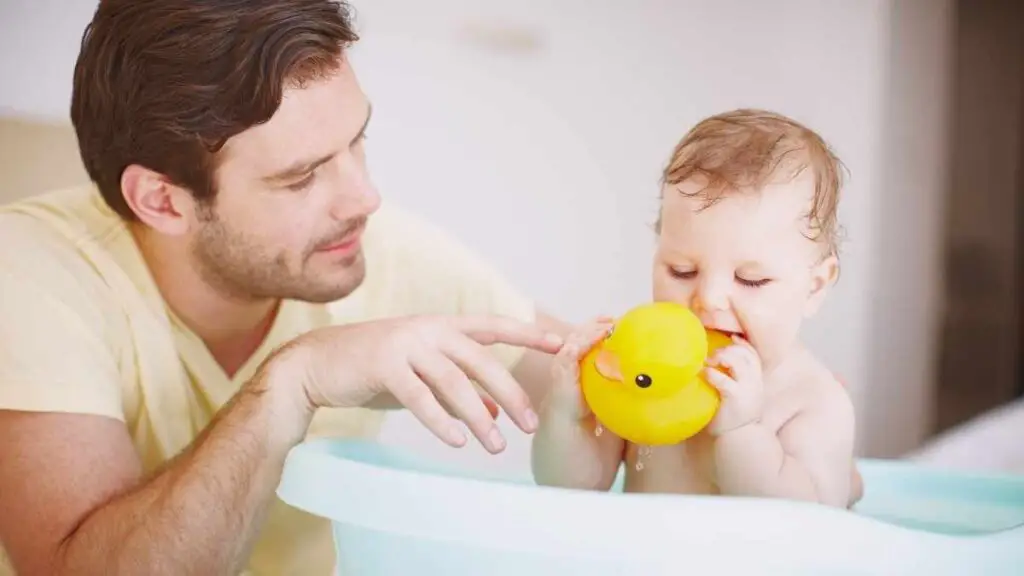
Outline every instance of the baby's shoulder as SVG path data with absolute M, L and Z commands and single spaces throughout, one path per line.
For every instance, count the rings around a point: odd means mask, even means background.
M 839 416 L 848 411 L 852 411 L 852 400 L 844 383 L 822 362 L 808 351 L 804 351 L 793 368 L 792 376 L 794 385 L 794 393 L 799 396 L 800 412 L 805 413 L 818 413 L 822 412 Z

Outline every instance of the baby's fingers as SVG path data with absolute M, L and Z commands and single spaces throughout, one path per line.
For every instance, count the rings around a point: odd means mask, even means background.
M 585 417 L 589 411 L 582 398 L 579 381 L 581 360 L 592 348 L 608 335 L 611 326 L 609 322 L 598 320 L 576 330 L 567 337 L 562 348 L 556 355 L 554 361 L 555 390 L 553 392 L 562 406 L 571 406 L 577 417 Z
M 608 317 L 603 316 L 598 318 L 586 325 L 579 331 L 579 335 L 583 338 L 584 353 L 589 352 L 592 347 L 596 345 L 609 336 L 613 327 L 614 320 Z
M 735 380 L 740 381 L 746 381 L 758 378 L 758 363 L 757 358 L 753 356 L 753 353 L 744 348 L 737 346 L 731 346 L 718 352 L 713 359 L 712 364 L 723 367 L 729 371 Z
M 612 326 L 610 322 L 601 319 L 583 326 L 574 331 L 566 338 L 565 343 L 557 355 L 560 359 L 571 360 L 576 363 L 609 334 Z
M 704 375 L 707 382 L 716 388 L 722 396 L 732 396 L 735 392 L 737 386 L 736 381 L 731 378 L 718 369 L 713 367 L 707 367 L 704 371 Z
M 751 343 L 740 336 L 735 335 L 732 337 L 734 344 L 734 346 L 738 348 L 743 358 L 753 367 L 760 370 L 761 364 L 761 358 L 757 351 Z

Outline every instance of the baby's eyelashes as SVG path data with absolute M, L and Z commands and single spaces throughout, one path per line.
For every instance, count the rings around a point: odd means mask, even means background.
M 736 281 L 745 286 L 752 287 L 761 287 L 766 285 L 770 283 L 771 279 L 766 278 L 758 279 L 749 279 L 736 275 L 735 277 Z
M 683 279 L 691 279 L 695 277 L 697 273 L 696 270 L 686 271 L 680 270 L 669 266 L 668 270 L 670 275 L 676 278 Z
M 734 273 L 734 280 L 738 283 L 744 286 L 754 288 L 762 287 L 772 282 L 771 278 L 748 278 Z M 697 277 L 699 271 L 695 270 L 682 270 L 672 267 L 668 267 L 669 274 L 674 278 L 682 280 L 691 280 Z

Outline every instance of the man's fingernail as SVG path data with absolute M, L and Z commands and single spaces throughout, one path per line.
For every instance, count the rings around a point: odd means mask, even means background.
M 449 429 L 450 438 L 457 446 L 461 446 L 465 444 L 467 440 L 465 433 L 464 433 L 460 424 L 456 422 L 451 422 Z
M 536 413 L 533 409 L 527 409 L 524 415 L 524 423 L 528 430 L 529 431 L 534 431 L 538 428 L 539 421 L 538 417 Z
M 500 450 L 504 449 L 505 445 L 505 441 L 500 432 L 497 428 L 493 428 L 489 434 L 488 441 L 491 446 L 494 450 Z

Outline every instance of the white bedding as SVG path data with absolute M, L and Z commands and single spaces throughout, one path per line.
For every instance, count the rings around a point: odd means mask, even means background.
M 1024 475 L 1024 398 L 983 414 L 938 436 L 906 457 L 925 464 L 955 469 L 999 472 Z

